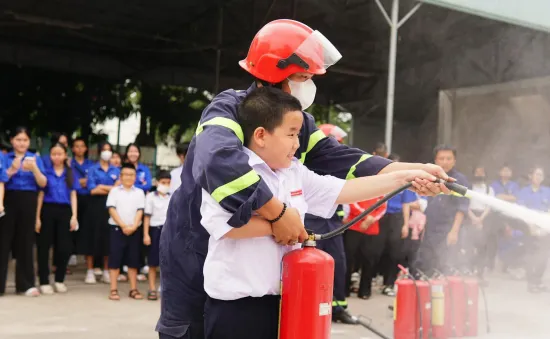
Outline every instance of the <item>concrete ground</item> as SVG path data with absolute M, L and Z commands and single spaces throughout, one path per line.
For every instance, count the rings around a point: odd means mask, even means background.
M 85 285 L 83 281 L 83 268 L 78 268 L 75 274 L 68 277 L 69 292 L 65 295 L 42 296 L 37 298 L 28 298 L 14 295 L 13 276 L 11 276 L 6 295 L 0 298 L 0 339 L 98 339 L 118 339 L 122 338 L 143 339 L 158 338 L 153 329 L 158 318 L 160 303 L 144 300 L 138 301 L 127 298 L 128 284 L 123 282 L 120 287 L 122 300 L 118 302 L 109 301 L 107 297 L 109 290 L 109 286 L 99 283 L 95 285 Z M 501 339 L 516 338 L 550 338 L 550 294 L 532 295 L 527 293 L 525 281 L 513 281 L 500 275 L 490 276 L 490 285 L 487 289 L 491 327 L 491 334 L 485 334 L 486 330 L 483 309 L 480 313 L 480 338 L 497 338 Z M 392 298 L 375 293 L 372 299 L 366 301 L 350 297 L 350 310 L 357 315 L 362 315 L 371 319 L 372 325 L 388 336 L 392 338 L 392 314 L 387 307 L 392 302 Z M 332 339 L 364 339 L 377 337 L 366 329 L 359 326 L 335 324 L 332 330 Z M 147 289 L 146 283 L 140 283 L 140 289 L 144 294 Z

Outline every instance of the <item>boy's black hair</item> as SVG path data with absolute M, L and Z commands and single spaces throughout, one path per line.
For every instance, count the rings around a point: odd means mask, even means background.
M 188 151 L 189 145 L 189 143 L 187 142 L 186 142 L 179 144 L 176 148 L 176 153 L 179 157 L 181 155 L 186 156 Z
M 86 140 L 82 137 L 79 136 L 79 137 L 74 138 L 72 141 L 71 146 L 74 146 L 76 142 L 82 141 L 85 145 L 86 147 L 87 145 L 87 144 Z
M 165 170 L 161 170 L 157 175 L 157 180 L 167 179 L 171 179 L 171 176 L 169 172 Z
M 396 161 L 400 161 L 401 157 L 397 154 L 395 153 L 391 153 L 388 157 L 389 160 Z
M 457 155 L 457 149 L 452 146 L 445 144 L 440 144 L 435 147 L 433 153 L 434 159 L 440 151 L 452 151 L 453 154 L 456 159 Z
M 298 99 L 286 93 L 279 89 L 271 87 L 260 87 L 249 93 L 239 106 L 238 111 L 238 120 L 243 130 L 244 136 L 244 144 L 248 145 L 252 137 L 254 132 L 257 128 L 262 127 L 271 132 L 277 127 L 281 125 L 283 120 L 284 114 L 291 111 L 302 111 L 301 105 Z
M 122 163 L 120 170 L 121 171 L 126 168 L 131 169 L 135 171 L 136 171 L 136 167 L 133 164 L 125 162 L 126 163 Z
M 380 155 L 386 153 L 388 149 L 386 144 L 382 142 L 377 142 L 375 145 L 374 152 L 378 155 Z

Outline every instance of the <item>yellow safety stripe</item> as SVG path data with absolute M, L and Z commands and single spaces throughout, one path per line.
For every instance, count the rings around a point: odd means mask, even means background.
M 316 144 L 321 140 L 327 137 L 326 136 L 321 130 L 317 130 L 317 131 L 311 134 L 309 138 L 307 149 L 306 151 L 301 154 L 300 160 L 302 164 L 303 162 L 304 164 L 307 153 L 311 151 Z
M 358 165 L 362 162 L 373 156 L 370 154 L 365 154 L 363 155 L 362 155 L 358 162 L 353 165 L 350 169 L 346 177 L 346 180 L 354 179 L 355 177 L 354 173 Z
M 253 170 L 240 177 L 228 183 L 217 188 L 213 191 L 211 195 L 218 203 L 228 196 L 235 194 L 244 189 L 252 185 L 260 180 L 260 178 L 257 173 Z
M 450 195 L 456 196 L 459 197 L 464 197 L 469 198 L 468 196 L 462 195 L 453 191 L 452 190 Z M 439 195 L 446 195 L 443 193 L 439 193 Z
M 220 117 L 216 117 L 203 123 L 198 125 L 196 132 L 196 135 L 198 135 L 204 130 L 204 126 L 211 125 L 216 125 L 228 128 L 228 129 L 232 130 L 242 143 L 244 143 L 244 134 L 240 125 L 236 122 L 228 118 Z
M 348 302 L 346 301 L 333 301 L 332 304 L 333 307 L 341 306 L 342 307 L 346 307 L 348 306 Z
M 341 217 L 344 217 L 345 216 L 345 212 L 341 210 L 339 212 L 338 210 L 336 214 Z

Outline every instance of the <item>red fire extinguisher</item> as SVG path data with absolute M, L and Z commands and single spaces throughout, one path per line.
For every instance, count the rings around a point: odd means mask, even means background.
M 289 252 L 283 258 L 282 263 L 280 319 L 279 332 L 279 339 L 330 339 L 332 312 L 332 301 L 334 274 L 334 260 L 330 255 L 323 251 L 315 248 L 315 241 L 311 237 L 305 243 L 303 248 Z
M 431 305 L 430 286 L 427 281 L 419 280 L 415 280 L 406 272 L 395 284 L 396 296 L 394 300 L 394 339 L 428 339 L 431 320 Z M 399 267 L 403 270 L 405 268 Z
M 474 337 L 478 335 L 478 310 L 479 284 L 478 280 L 474 277 L 466 277 L 464 281 L 466 300 L 466 321 L 465 336 Z
M 451 332 L 453 337 L 462 337 L 465 335 L 466 313 L 466 306 L 467 302 L 466 297 L 465 287 L 463 279 L 459 276 L 448 276 L 447 280 L 449 284 L 449 289 L 450 295 L 449 297 L 452 310 L 450 321 L 452 331 Z

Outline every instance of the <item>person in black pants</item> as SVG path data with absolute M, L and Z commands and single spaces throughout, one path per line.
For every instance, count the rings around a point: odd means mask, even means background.
M 383 245 L 379 240 L 379 220 L 386 211 L 387 204 L 384 204 L 376 209 L 366 217 L 352 226 L 344 235 L 344 242 L 347 264 L 345 288 L 348 298 L 350 294 L 351 279 L 352 273 L 360 269 L 361 271 L 361 276 L 359 288 L 357 292 L 358 297 L 362 299 L 369 299 L 371 296 L 371 282 L 376 273 L 375 269 L 380 257 Z M 348 220 L 352 220 L 379 200 L 380 198 L 373 199 L 349 205 L 350 209 Z
M 54 291 L 49 280 L 49 253 L 53 244 L 55 250 L 55 258 L 54 262 L 56 266 L 55 277 L 55 291 L 62 293 L 68 292 L 64 281 L 68 262 L 72 247 L 71 231 L 75 230 L 77 226 L 77 199 L 76 190 L 80 187 L 77 177 L 73 175 L 73 171 L 67 162 L 67 150 L 63 144 L 57 143 L 50 148 L 51 167 L 46 170 L 47 186 L 38 194 L 38 202 L 36 223 L 38 268 L 40 283 L 40 290 L 42 294 L 51 295 Z
M 549 250 L 548 249 L 550 242 L 550 235 L 544 233 L 536 225 L 521 225 L 520 223 L 519 228 L 528 236 L 526 243 L 527 248 L 526 275 L 529 293 L 539 293 L 548 290 L 548 287 L 542 283 L 542 278 L 547 267 Z M 541 185 L 544 180 L 544 170 L 539 167 L 534 167 L 530 173 L 530 185 L 525 187 L 519 191 L 517 198 L 518 204 L 523 205 L 531 209 L 537 210 L 546 213 L 550 212 L 550 188 Z
M 0 295 L 4 294 L 6 285 L 7 273 L 10 251 L 13 251 L 16 261 L 16 292 L 23 293 L 27 296 L 36 296 L 40 294 L 35 285 L 34 274 L 33 251 L 37 201 L 37 192 L 40 187 L 45 187 L 47 182 L 44 172 L 44 166 L 40 157 L 28 151 L 30 143 L 30 135 L 25 127 L 17 127 L 11 137 L 13 151 L 6 155 L 3 165 L 9 178 L 5 186 L 5 212 L 0 229 Z
M 384 245 L 384 249 L 387 253 L 386 262 L 381 268 L 384 280 L 382 294 L 389 296 L 394 296 L 395 294 L 393 287 L 399 271 L 398 264 L 403 264 L 407 254 L 405 244 L 409 234 L 409 219 L 411 211 L 410 204 L 418 200 L 417 194 L 409 190 L 405 190 L 388 201 L 388 205 L 386 213 L 380 220 L 381 236 L 381 240 Z M 393 154 L 389 156 L 389 160 L 399 161 L 399 155 Z

